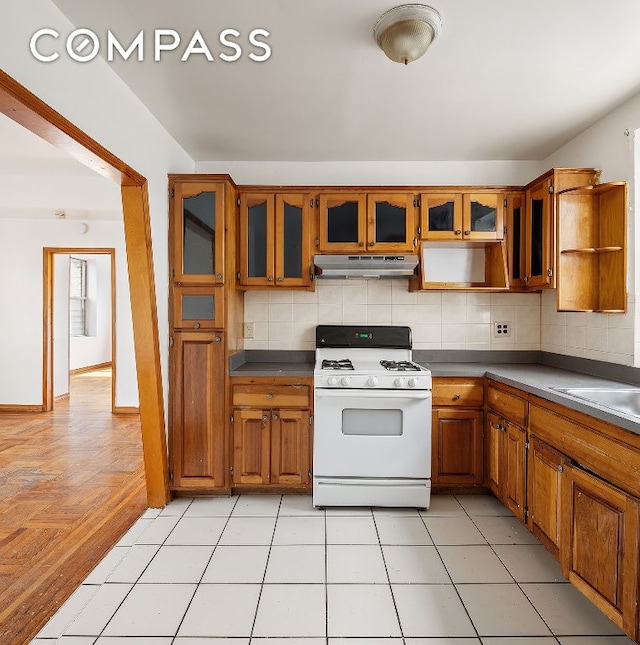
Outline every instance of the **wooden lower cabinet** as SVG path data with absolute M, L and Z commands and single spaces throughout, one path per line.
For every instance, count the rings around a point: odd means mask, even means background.
M 432 414 L 432 484 L 483 484 L 483 412 L 479 410 L 466 410 L 435 408 Z
M 311 484 L 312 418 L 311 409 L 311 383 L 288 382 L 284 379 L 257 378 L 233 379 L 231 402 L 232 406 L 233 430 L 232 444 L 233 460 L 232 482 L 234 486 L 248 488 L 259 487 L 308 488 Z
M 526 431 L 511 423 L 490 410 L 487 415 L 488 425 L 488 436 L 487 440 L 488 454 L 486 469 L 487 484 L 492 492 L 523 522 L 525 518 L 526 498 L 526 450 L 527 438 Z
M 170 456 L 173 489 L 188 491 L 227 489 L 225 459 L 226 430 L 225 417 L 224 379 L 226 360 L 222 333 L 200 332 L 175 332 L 172 353 L 172 400 Z
M 560 538 L 560 532 L 562 519 L 561 510 L 561 489 L 566 460 L 563 455 L 550 447 L 535 436 L 531 436 L 529 441 L 528 462 L 527 495 L 529 515 L 527 521 L 528 528 L 555 557 L 559 560 Z
M 638 572 L 640 557 L 638 548 L 640 504 L 638 500 L 580 468 L 571 465 L 567 468 L 562 493 L 563 514 L 566 518 L 563 522 L 561 556 L 563 572 L 574 585 L 620 627 L 633 637 L 637 638 L 637 612 Z

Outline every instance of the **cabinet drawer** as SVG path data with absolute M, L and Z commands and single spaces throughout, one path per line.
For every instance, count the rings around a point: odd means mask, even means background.
M 484 389 L 482 384 L 474 380 L 462 379 L 448 379 L 444 380 L 434 379 L 432 394 L 434 407 L 450 406 L 471 407 L 482 407 L 484 402 Z
M 297 407 L 306 408 L 311 406 L 309 386 L 303 385 L 298 386 L 294 385 L 257 386 L 251 385 L 234 385 L 232 392 L 232 402 L 233 406 L 243 406 L 263 408 L 282 407 L 292 408 Z
M 527 401 L 502 390 L 497 389 L 489 386 L 487 398 L 489 408 L 495 412 L 503 416 L 513 423 L 522 427 L 526 427 Z

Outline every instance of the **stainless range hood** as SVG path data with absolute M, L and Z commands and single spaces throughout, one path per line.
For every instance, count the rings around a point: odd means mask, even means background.
M 418 263 L 418 257 L 414 255 L 392 255 L 314 255 L 314 262 L 318 278 L 411 278 Z

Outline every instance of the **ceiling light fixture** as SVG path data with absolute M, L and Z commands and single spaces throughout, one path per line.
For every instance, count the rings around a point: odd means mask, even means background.
M 405 4 L 394 8 L 384 13 L 374 25 L 373 34 L 377 43 L 389 59 L 395 62 L 407 64 L 421 57 L 438 35 L 442 27 L 442 20 L 440 14 L 430 6 L 418 4 Z

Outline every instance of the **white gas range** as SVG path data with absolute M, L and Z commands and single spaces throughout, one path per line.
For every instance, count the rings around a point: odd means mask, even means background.
M 428 508 L 430 501 L 431 449 L 431 372 L 412 362 L 411 328 L 399 326 L 347 326 L 319 325 L 316 330 L 316 363 L 314 371 L 314 399 L 313 506 L 395 506 Z

